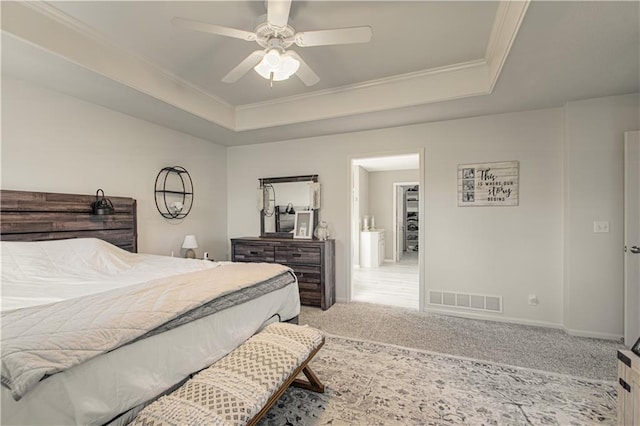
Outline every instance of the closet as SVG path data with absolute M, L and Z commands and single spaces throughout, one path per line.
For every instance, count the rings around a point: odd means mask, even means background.
M 415 186 L 407 188 L 404 195 L 405 228 L 404 239 L 404 251 L 409 252 L 417 252 L 419 248 L 418 246 L 419 224 L 419 185 L 415 185 Z

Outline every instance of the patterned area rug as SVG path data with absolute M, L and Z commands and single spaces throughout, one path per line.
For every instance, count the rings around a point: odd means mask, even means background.
M 291 387 L 262 420 L 260 425 L 457 425 L 573 425 L 616 424 L 616 388 L 613 382 L 592 380 L 464 358 L 456 357 L 389 345 L 327 336 L 326 344 L 309 364 L 326 386 L 325 394 L 319 394 Z

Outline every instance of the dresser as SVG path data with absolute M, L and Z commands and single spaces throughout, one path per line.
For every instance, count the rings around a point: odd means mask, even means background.
M 384 230 L 376 230 L 372 231 L 362 231 L 360 234 L 360 267 L 377 267 L 381 266 L 384 260 L 385 250 L 385 245 Z
M 288 266 L 293 269 L 297 277 L 299 287 L 301 304 L 320 307 L 325 311 L 335 303 L 335 241 L 331 239 L 323 241 L 315 240 L 287 239 L 249 237 L 231 239 L 232 253 L 232 262 L 255 262 L 278 263 Z

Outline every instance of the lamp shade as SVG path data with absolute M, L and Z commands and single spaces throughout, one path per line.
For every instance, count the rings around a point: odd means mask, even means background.
M 189 249 L 193 249 L 198 248 L 198 244 L 195 235 L 186 235 L 184 240 L 183 243 L 182 248 Z
M 259 64 L 254 67 L 255 71 L 265 79 L 269 79 L 273 78 L 273 81 L 280 81 L 288 79 L 292 75 L 296 73 L 300 65 L 300 62 L 294 58 L 287 52 L 280 54 L 277 49 L 272 49 L 265 55 Z

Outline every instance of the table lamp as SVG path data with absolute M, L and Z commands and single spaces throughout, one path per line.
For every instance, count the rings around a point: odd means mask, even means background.
M 195 235 L 186 235 L 184 240 L 183 243 L 182 248 L 183 248 L 187 249 L 185 253 L 185 257 L 188 258 L 195 258 L 196 256 L 195 251 L 192 249 L 198 248 L 198 244 Z

